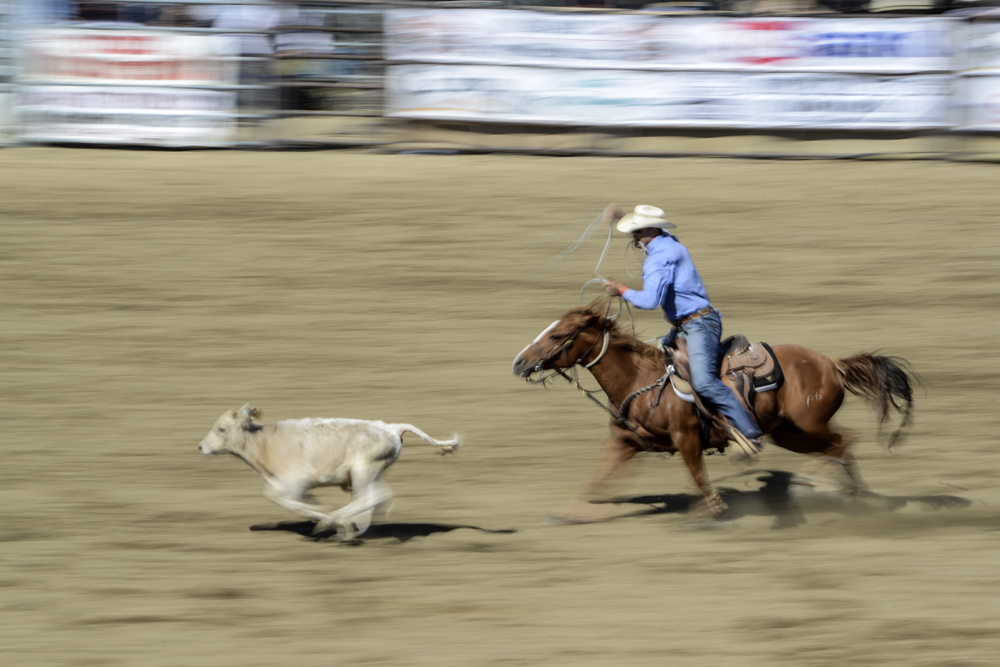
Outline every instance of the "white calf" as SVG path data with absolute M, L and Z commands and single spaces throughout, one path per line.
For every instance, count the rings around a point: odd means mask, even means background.
M 243 460 L 266 481 L 265 496 L 282 507 L 318 522 L 313 532 L 318 533 L 336 527 L 339 538 L 348 539 L 367 530 L 374 512 L 387 505 L 393 493 L 381 478 L 382 473 L 399 457 L 403 433 L 413 433 L 448 454 L 460 445 L 460 438 L 439 442 L 411 424 L 390 424 L 380 421 L 317 418 L 289 420 L 268 424 L 259 424 L 260 411 L 247 404 L 238 411 L 230 410 L 223 414 L 197 448 L 204 456 L 228 452 Z M 338 486 L 352 493 L 352 502 L 340 509 L 327 514 L 308 491 L 323 486 Z

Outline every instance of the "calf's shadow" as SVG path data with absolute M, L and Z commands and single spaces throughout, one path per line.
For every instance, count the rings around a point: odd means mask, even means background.
M 459 529 L 468 529 L 491 534 L 510 534 L 517 531 L 513 529 L 489 529 L 471 525 L 458 524 L 414 523 L 385 523 L 373 524 L 361 535 L 353 540 L 343 541 L 336 540 L 336 530 L 325 531 L 314 535 L 312 531 L 316 524 L 311 521 L 285 521 L 272 524 L 262 524 L 250 526 L 250 531 L 281 531 L 295 533 L 308 540 L 317 542 L 326 541 L 337 541 L 341 544 L 359 546 L 370 540 L 391 539 L 401 543 L 407 542 L 416 537 L 425 537 L 438 533 L 446 533 Z

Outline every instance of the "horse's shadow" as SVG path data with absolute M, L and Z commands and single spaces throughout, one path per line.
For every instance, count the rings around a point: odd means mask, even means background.
M 719 492 L 729 508 L 725 519 L 734 520 L 747 516 L 773 516 L 775 520 L 773 527 L 777 529 L 794 527 L 806 522 L 806 513 L 823 512 L 858 513 L 889 512 L 900 509 L 911 503 L 919 503 L 928 509 L 940 509 L 966 507 L 972 502 L 962 497 L 946 495 L 906 496 L 889 496 L 868 492 L 852 495 L 839 490 L 822 490 L 807 482 L 808 478 L 789 472 L 777 470 L 748 471 L 743 475 L 758 474 L 757 481 L 764 483 L 758 490 L 746 491 L 730 488 L 719 488 Z M 622 504 L 647 505 L 646 509 L 628 513 L 615 518 L 660 514 L 686 514 L 697 504 L 701 496 L 686 494 L 663 494 L 613 498 L 591 501 L 597 504 Z
M 513 529 L 489 529 L 471 525 L 460 524 L 456 525 L 428 523 L 382 523 L 371 525 L 362 535 L 355 539 L 344 541 L 337 540 L 341 544 L 359 546 L 370 540 L 391 539 L 403 544 L 417 537 L 426 537 L 433 534 L 450 532 L 457 529 L 468 529 L 493 534 L 510 534 L 517 531 Z M 281 531 L 295 533 L 308 540 L 318 542 L 336 540 L 336 533 L 334 530 L 313 534 L 316 523 L 310 521 L 285 521 L 272 524 L 260 524 L 251 526 L 250 531 Z
M 755 491 L 721 487 L 719 491 L 729 508 L 726 519 L 733 520 L 748 516 L 770 516 L 774 518 L 774 529 L 791 528 L 806 523 L 806 513 L 827 512 L 853 513 L 890 512 L 900 509 L 911 503 L 919 503 L 928 509 L 966 508 L 972 502 L 965 498 L 950 495 L 890 496 L 868 492 L 852 495 L 831 487 L 826 488 L 810 483 L 810 478 L 790 472 L 777 470 L 746 471 L 743 475 L 757 475 L 756 480 L 763 484 Z M 317 542 L 336 541 L 342 544 L 358 546 L 373 540 L 393 540 L 398 543 L 404 543 L 416 538 L 463 529 L 492 534 L 513 534 L 516 529 L 489 529 L 466 524 L 408 523 L 373 523 L 360 537 L 346 541 L 337 540 L 334 530 L 313 534 L 316 523 L 309 521 L 283 521 L 278 523 L 253 525 L 251 531 L 282 531 L 296 534 L 307 540 Z M 642 505 L 646 508 L 612 517 L 613 519 L 664 514 L 687 514 L 702 498 L 697 495 L 679 493 L 609 498 L 590 502 L 599 504 Z

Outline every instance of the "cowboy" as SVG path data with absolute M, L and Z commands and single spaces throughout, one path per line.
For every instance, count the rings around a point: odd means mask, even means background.
M 634 290 L 611 278 L 603 283 L 609 296 L 619 296 L 640 309 L 662 308 L 665 318 L 675 327 L 663 340 L 664 347 L 668 347 L 677 335 L 683 335 L 687 341 L 692 389 L 714 410 L 722 414 L 730 423 L 730 436 L 737 446 L 732 456 L 739 461 L 749 460 L 763 448 L 758 439 L 763 433 L 733 392 L 720 380 L 718 351 L 722 332 L 721 313 L 712 307 L 705 288 L 686 247 L 666 230 L 677 227 L 665 219 L 663 210 L 653 206 L 639 205 L 616 223 L 619 231 L 631 234 L 635 245 L 643 249 L 646 255 L 643 266 L 643 290 Z

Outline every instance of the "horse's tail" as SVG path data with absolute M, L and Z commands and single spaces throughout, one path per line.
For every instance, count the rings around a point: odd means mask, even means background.
M 901 439 L 904 429 L 910 423 L 913 400 L 913 383 L 916 379 L 907 361 L 898 357 L 889 357 L 866 353 L 861 353 L 845 358 L 833 358 L 834 365 L 843 377 L 845 388 L 852 393 L 862 397 L 880 412 L 880 424 L 887 422 L 890 406 L 902 415 L 902 421 L 889 438 L 886 446 L 890 449 Z

